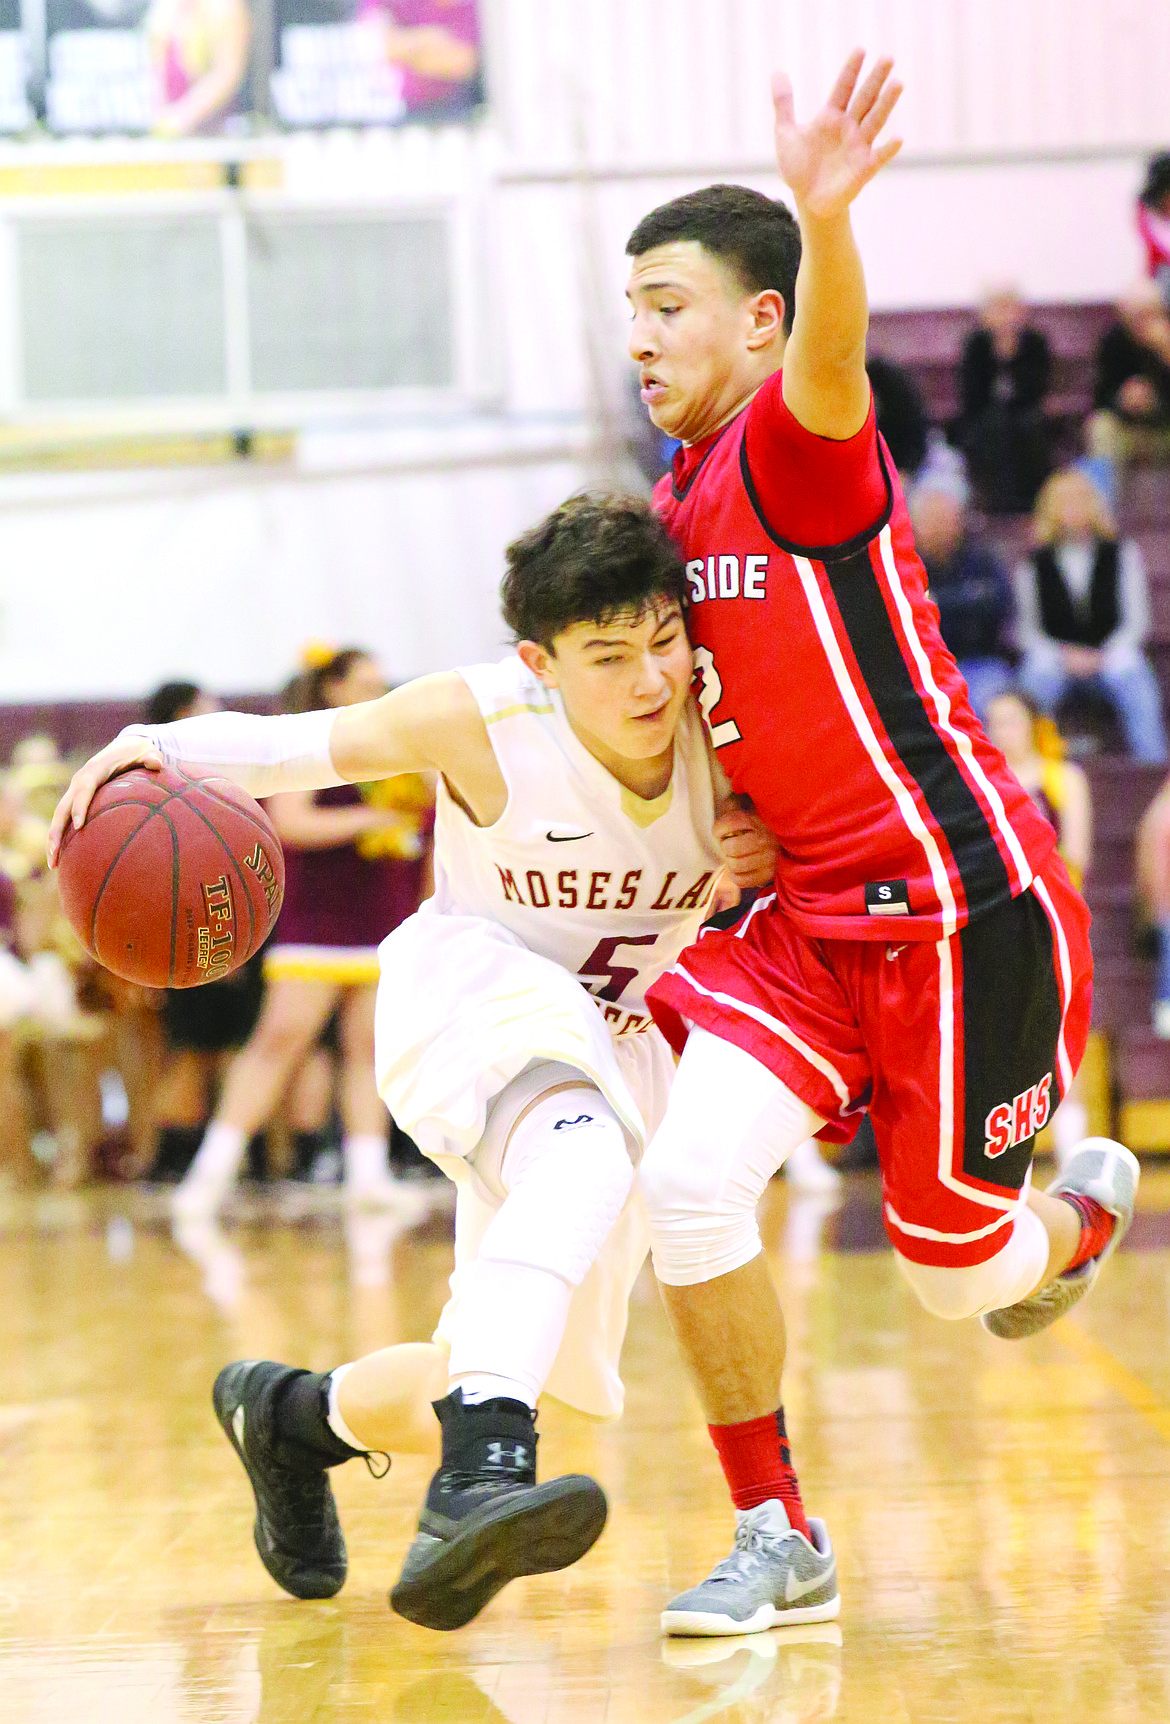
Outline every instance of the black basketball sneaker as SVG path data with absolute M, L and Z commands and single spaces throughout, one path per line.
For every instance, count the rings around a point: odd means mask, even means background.
M 256 1503 L 254 1538 L 259 1557 L 274 1580 L 289 1594 L 304 1599 L 331 1597 L 341 1589 L 347 1574 L 347 1555 L 327 1468 L 355 1455 L 335 1438 L 336 1452 L 327 1445 L 327 1431 L 320 1447 L 283 1436 L 277 1426 L 277 1407 L 288 1386 L 308 1373 L 272 1361 L 240 1361 L 220 1371 L 213 1388 L 213 1402 L 217 1418 L 249 1477 Z
M 458 1388 L 434 1406 L 442 1427 L 442 1464 L 432 1480 L 418 1523 L 418 1529 L 389 1600 L 394 1611 L 419 1625 L 438 1630 L 454 1630 L 471 1621 L 509 1580 L 568 1567 L 584 1555 L 601 1535 L 607 1516 L 607 1499 L 597 1482 L 583 1475 L 569 1475 L 537 1485 L 535 1415 L 522 1402 L 500 1399 L 466 1407 Z

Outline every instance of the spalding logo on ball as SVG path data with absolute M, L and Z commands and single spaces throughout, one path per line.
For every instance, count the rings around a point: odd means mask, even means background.
M 98 787 L 81 830 L 66 827 L 58 864 L 60 899 L 66 915 L 89 953 L 106 969 L 126 980 L 153 987 L 185 988 L 224 978 L 248 960 L 266 940 L 280 910 L 284 889 L 284 860 L 279 840 L 264 810 L 242 790 L 222 778 L 194 778 L 178 770 L 133 768 Z

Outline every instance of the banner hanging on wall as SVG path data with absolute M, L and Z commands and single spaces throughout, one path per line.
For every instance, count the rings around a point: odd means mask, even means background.
M 276 0 L 277 62 L 270 81 L 274 114 L 285 127 L 396 124 L 412 120 L 451 121 L 465 117 L 483 102 L 480 26 L 475 0 Z
M 97 134 L 124 133 L 179 137 L 244 130 L 253 104 L 251 66 L 253 23 L 246 0 L 45 0 L 44 121 L 53 134 Z
M 471 116 L 484 102 L 479 0 L 268 0 L 272 28 L 258 29 L 249 0 L 45 0 L 22 6 L 20 0 L 0 0 L 0 134 L 34 133 L 41 128 L 54 135 L 225 136 L 250 134 L 275 126 L 292 129 L 458 122 Z

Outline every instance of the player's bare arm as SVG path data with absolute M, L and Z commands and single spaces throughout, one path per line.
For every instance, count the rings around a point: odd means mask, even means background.
M 340 708 L 320 717 L 328 723 L 328 751 L 321 754 L 320 771 L 300 766 L 301 783 L 289 790 L 276 767 L 271 784 L 263 781 L 264 744 L 288 723 L 285 719 L 219 713 L 182 721 L 191 737 L 204 733 L 219 742 L 228 726 L 237 730 L 231 749 L 208 749 L 208 759 L 185 757 L 183 764 L 195 774 L 212 773 L 234 779 L 253 794 L 272 795 L 283 808 L 283 835 L 300 844 L 344 843 L 358 834 L 347 827 L 306 833 L 298 829 L 298 810 L 304 822 L 308 791 L 337 781 L 368 782 L 414 772 L 441 773 L 450 791 L 480 826 L 491 826 L 504 811 L 508 792 L 480 712 L 464 679 L 452 671 L 419 678 L 375 701 Z M 55 867 L 65 826 L 81 827 L 98 786 L 136 765 L 159 770 L 165 759 L 149 735 L 132 731 L 115 739 L 76 772 L 54 813 L 48 844 L 50 865 Z M 724 780 L 716 783 L 717 837 L 736 885 L 743 888 L 765 884 L 771 878 L 776 852 L 771 834 L 736 802 Z M 311 811 L 313 820 L 364 822 L 380 818 L 374 809 L 318 810 Z
M 783 396 L 794 417 L 812 433 L 840 440 L 857 434 L 869 413 L 870 390 L 864 366 L 868 311 L 864 273 L 850 221 L 850 206 L 860 191 L 897 153 L 902 140 L 879 138 L 903 87 L 892 76 L 892 60 L 880 59 L 859 83 L 865 54 L 859 49 L 848 57 L 823 109 L 804 125 L 796 121 L 792 85 L 783 71 L 772 75 L 776 155 L 779 172 L 792 191 L 801 230 L 802 252 L 797 280 L 795 318 L 784 356 Z
M 491 824 L 503 810 L 507 793 L 481 715 L 465 682 L 455 673 L 442 673 L 409 683 L 378 700 L 301 718 L 320 718 L 328 724 L 328 747 L 321 752 L 319 769 L 300 767 L 299 792 L 342 781 L 374 781 L 410 772 L 439 772 L 479 824 Z M 197 774 L 215 773 L 242 783 L 252 794 L 267 795 L 290 790 L 276 766 L 271 784 L 263 782 L 263 762 L 270 758 L 263 745 L 288 723 L 287 719 L 218 713 L 182 721 L 189 735 L 204 734 L 218 745 L 227 727 L 233 727 L 239 739 L 229 749 L 209 748 L 206 760 L 185 756 L 184 765 Z M 75 773 L 54 814 L 48 842 L 49 865 L 55 866 L 66 824 L 81 827 L 96 789 L 115 775 L 137 765 L 158 771 L 165 762 L 151 735 L 132 731 L 116 738 Z
M 449 789 L 478 825 L 490 825 L 501 816 L 507 799 L 507 787 L 493 751 L 483 717 L 464 679 L 453 671 L 423 677 L 394 690 L 376 702 L 339 709 L 330 737 L 330 756 L 339 775 L 352 782 L 374 781 L 406 772 L 431 771 L 442 775 Z

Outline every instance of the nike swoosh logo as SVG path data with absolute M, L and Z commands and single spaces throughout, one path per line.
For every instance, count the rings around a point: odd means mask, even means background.
M 234 1435 L 241 1450 L 244 1445 L 245 1421 L 245 1409 L 242 1403 L 234 1411 L 231 1422 Z
M 785 1590 L 785 1602 L 791 1604 L 808 1593 L 825 1585 L 832 1571 L 819 1574 L 806 1581 L 798 1581 L 793 1570 L 789 1569 L 786 1579 Z
M 576 841 L 593 836 L 592 832 L 576 834 L 555 834 L 551 831 L 546 834 L 547 841 L 552 842 L 567 842 Z

